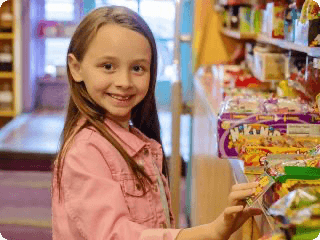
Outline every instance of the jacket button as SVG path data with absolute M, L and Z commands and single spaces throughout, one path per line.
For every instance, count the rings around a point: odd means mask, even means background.
M 165 222 L 161 222 L 163 223 L 160 223 L 161 228 L 167 228 L 167 224 Z
M 146 157 L 149 153 L 149 151 L 146 147 L 144 150 L 144 154 Z
M 144 171 L 144 161 L 143 160 L 139 160 L 138 163 L 139 167 L 143 169 Z
M 156 185 L 154 185 L 154 192 L 158 192 L 158 186 Z
M 137 183 L 136 185 L 136 189 L 139 191 L 142 189 L 141 184 Z

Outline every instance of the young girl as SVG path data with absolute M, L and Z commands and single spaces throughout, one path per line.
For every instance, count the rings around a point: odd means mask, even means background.
M 54 165 L 54 174 L 52 192 L 53 240 L 87 239 L 98 240 L 114 239 L 125 240 L 150 239 L 154 240 L 215 239 L 225 240 L 250 217 L 262 213 L 254 208 L 244 209 L 244 199 L 252 194 L 257 184 L 255 183 L 235 185 L 229 197 L 230 206 L 214 221 L 205 225 L 186 229 L 174 229 L 174 221 L 171 209 L 167 167 L 161 143 L 158 117 L 155 100 L 155 88 L 157 72 L 157 53 L 155 40 L 147 24 L 134 12 L 126 8 L 113 6 L 95 9 L 85 17 L 76 30 L 71 40 L 67 57 L 67 69 L 71 95 L 63 133 L 61 149 Z

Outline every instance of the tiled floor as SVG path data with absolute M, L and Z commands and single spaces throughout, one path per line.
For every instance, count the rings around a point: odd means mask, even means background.
M 51 233 L 50 227 L 51 223 L 51 203 L 50 196 L 51 172 L 38 172 L 34 171 L 30 172 L 20 171 L 4 171 L 0 170 L 0 192 L 1 196 L 0 203 L 0 232 L 6 239 L 50 239 Z M 7 125 L 0 131 L 0 152 L 6 150 L 10 151 L 10 158 L 15 151 L 24 153 L 49 154 L 53 154 L 57 151 L 59 144 L 59 140 L 63 125 L 64 119 L 64 112 L 49 112 L 45 113 L 28 114 L 22 115 L 15 120 L 15 122 Z M 171 153 L 171 112 L 159 112 L 159 117 L 161 128 L 161 134 L 165 152 L 168 157 Z M 185 161 L 189 161 L 189 141 L 190 117 L 186 116 L 182 116 L 181 121 L 181 153 Z M 181 227 L 186 227 L 185 222 L 182 215 Z

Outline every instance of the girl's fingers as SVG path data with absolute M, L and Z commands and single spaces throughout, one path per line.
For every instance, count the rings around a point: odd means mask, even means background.
M 250 217 L 255 215 L 259 215 L 263 213 L 263 211 L 259 208 L 247 207 L 249 208 L 245 208 L 243 211 L 243 216 L 246 217 Z
M 251 189 L 256 187 L 260 184 L 257 182 L 250 182 L 252 183 L 247 183 L 237 184 L 232 186 L 232 190 L 230 191 L 237 191 Z
M 238 228 L 239 228 L 251 217 L 256 215 L 260 215 L 264 212 L 261 209 L 257 208 L 248 208 L 244 209 L 242 213 L 241 218 L 237 219 L 239 220 L 234 227 L 235 232 Z
M 245 199 L 247 197 L 251 196 L 255 191 L 254 187 L 253 189 L 252 187 L 251 189 L 239 191 L 234 191 L 230 193 L 229 198 L 229 202 L 232 204 L 234 202 L 240 201 Z
M 224 210 L 224 214 L 227 215 L 231 215 L 235 213 L 237 213 L 243 211 L 244 207 L 242 206 L 230 206 L 232 207 L 228 207 Z
M 242 206 L 233 206 L 231 207 L 227 207 L 224 211 L 224 217 L 226 221 L 231 221 L 235 218 L 235 214 L 240 212 L 243 211 L 244 207 Z

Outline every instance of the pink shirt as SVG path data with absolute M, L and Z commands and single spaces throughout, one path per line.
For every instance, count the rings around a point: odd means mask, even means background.
M 174 240 L 181 229 L 166 229 L 166 217 L 160 197 L 160 193 L 155 171 L 152 161 L 153 159 L 162 173 L 162 152 L 161 145 L 154 140 L 147 137 L 134 127 L 130 132 L 110 120 L 106 120 L 105 124 L 109 126 L 114 136 L 118 138 L 120 143 L 130 156 L 134 158 L 139 164 L 143 165 L 146 172 L 155 184 L 150 188 L 144 197 L 140 197 L 142 193 L 141 187 L 135 179 L 123 157 L 112 144 L 102 137 L 98 131 L 92 127 L 82 129 L 76 136 L 73 143 L 66 156 L 62 176 L 62 201 L 59 203 L 55 177 L 53 182 L 52 193 L 52 218 L 53 240 L 73 239 L 112 240 Z M 169 186 L 166 178 L 161 174 L 169 206 L 171 225 L 175 225 L 171 208 Z

